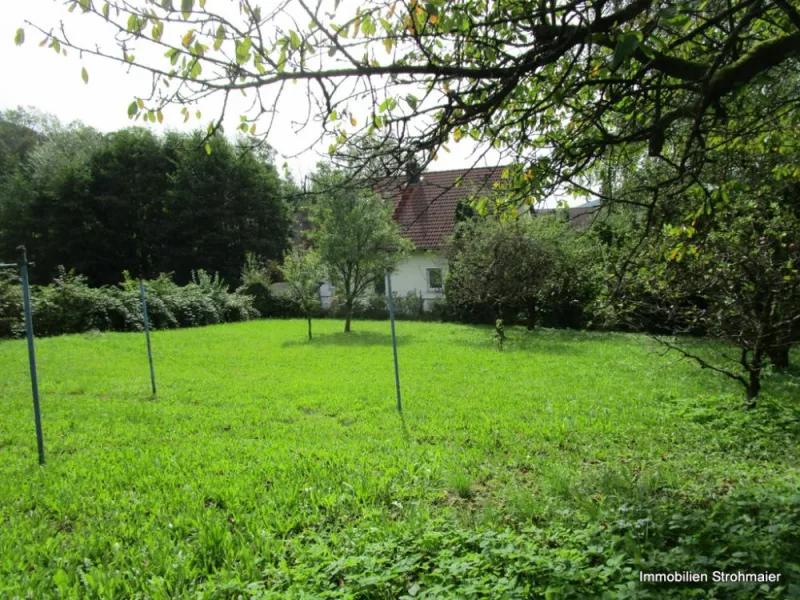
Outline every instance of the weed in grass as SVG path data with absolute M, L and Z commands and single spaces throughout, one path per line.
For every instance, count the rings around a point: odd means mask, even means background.
M 448 479 L 448 487 L 451 492 L 459 498 L 466 500 L 470 500 L 475 496 L 475 492 L 473 488 L 473 479 L 466 474 L 461 472 L 457 472 L 450 475 Z

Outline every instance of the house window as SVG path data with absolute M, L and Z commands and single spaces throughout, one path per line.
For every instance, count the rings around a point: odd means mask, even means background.
M 431 268 L 427 270 L 427 274 L 428 286 L 429 290 L 441 290 L 443 287 L 443 283 L 442 270 L 439 268 Z
M 376 280 L 374 286 L 374 293 L 377 295 L 386 295 L 386 280 L 383 278 Z

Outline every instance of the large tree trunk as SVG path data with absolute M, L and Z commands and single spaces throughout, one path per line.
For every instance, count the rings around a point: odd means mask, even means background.
M 307 316 L 308 330 L 308 339 L 310 340 L 314 339 L 312 337 L 312 324 L 311 315 Z
M 528 303 L 527 310 L 527 317 L 526 322 L 527 330 L 530 331 L 534 329 L 536 325 L 536 303 L 532 301 Z
M 346 310 L 345 319 L 345 323 L 344 332 L 348 334 L 351 330 L 352 307 L 352 301 L 347 300 L 345 304 L 345 312 Z
M 774 346 L 767 351 L 767 353 L 773 366 L 778 370 L 784 370 L 790 366 L 790 357 L 789 359 L 791 344 L 787 342 L 788 343 L 781 344 Z

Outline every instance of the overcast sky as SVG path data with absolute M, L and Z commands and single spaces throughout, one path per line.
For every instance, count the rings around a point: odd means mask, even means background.
M 96 17 L 80 14 L 80 9 L 68 15 L 62 0 L 26 0 L 22 2 L 3 1 L 3 18 L 0 22 L 0 64 L 3 68 L 4 89 L 0 93 L 0 109 L 31 106 L 55 115 L 64 123 L 78 120 L 102 131 L 109 131 L 133 125 L 127 116 L 127 107 L 136 95 L 147 96 L 150 89 L 149 74 L 91 56 L 80 57 L 69 49 L 66 57 L 56 54 L 53 49 L 37 46 L 43 36 L 23 23 L 27 19 L 47 29 L 64 21 L 71 38 L 85 43 L 99 41 L 107 50 L 113 48 L 107 27 Z M 308 102 L 304 87 L 288 85 L 283 108 L 273 126 L 268 141 L 278 152 L 278 167 L 285 161 L 297 179 L 310 172 L 318 160 L 323 159 L 328 142 L 314 145 L 321 131 L 319 123 L 312 123 L 301 132 L 299 123 L 306 121 Z M 171 107 L 165 114 L 164 124 L 144 124 L 157 132 L 169 128 L 184 130 L 205 126 L 220 110 L 221 98 L 210 98 L 198 106 L 203 114 L 201 120 L 192 119 L 185 125 L 179 113 L 180 107 Z M 468 157 L 472 149 L 464 143 L 451 147 L 451 153 L 442 152 L 428 170 L 465 168 L 475 162 Z M 240 98 L 239 111 L 229 111 L 226 127 L 227 132 L 233 132 L 248 101 Z M 18 27 L 25 27 L 26 41 L 20 48 L 14 44 L 14 36 Z M 84 84 L 80 74 L 83 66 L 89 72 L 89 84 Z

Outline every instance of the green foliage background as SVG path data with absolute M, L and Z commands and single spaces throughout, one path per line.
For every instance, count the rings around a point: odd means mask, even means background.
M 203 269 L 220 273 L 228 282 L 239 283 L 240 269 L 248 252 L 265 260 L 280 259 L 289 242 L 290 210 L 285 199 L 290 186 L 279 177 L 268 151 L 250 149 L 216 134 L 204 145 L 204 133 L 181 134 L 172 132 L 160 137 L 140 127 L 103 134 L 77 123 L 64 127 L 45 115 L 24 110 L 0 112 L 0 254 L 7 262 L 16 258 L 18 245 L 25 244 L 37 268 L 30 273 L 35 283 L 48 283 L 57 273 L 58 264 L 83 274 L 92 286 L 115 284 L 126 269 L 135 277 L 155 278 L 159 273 L 173 273 L 176 282 L 189 283 L 192 270 Z

